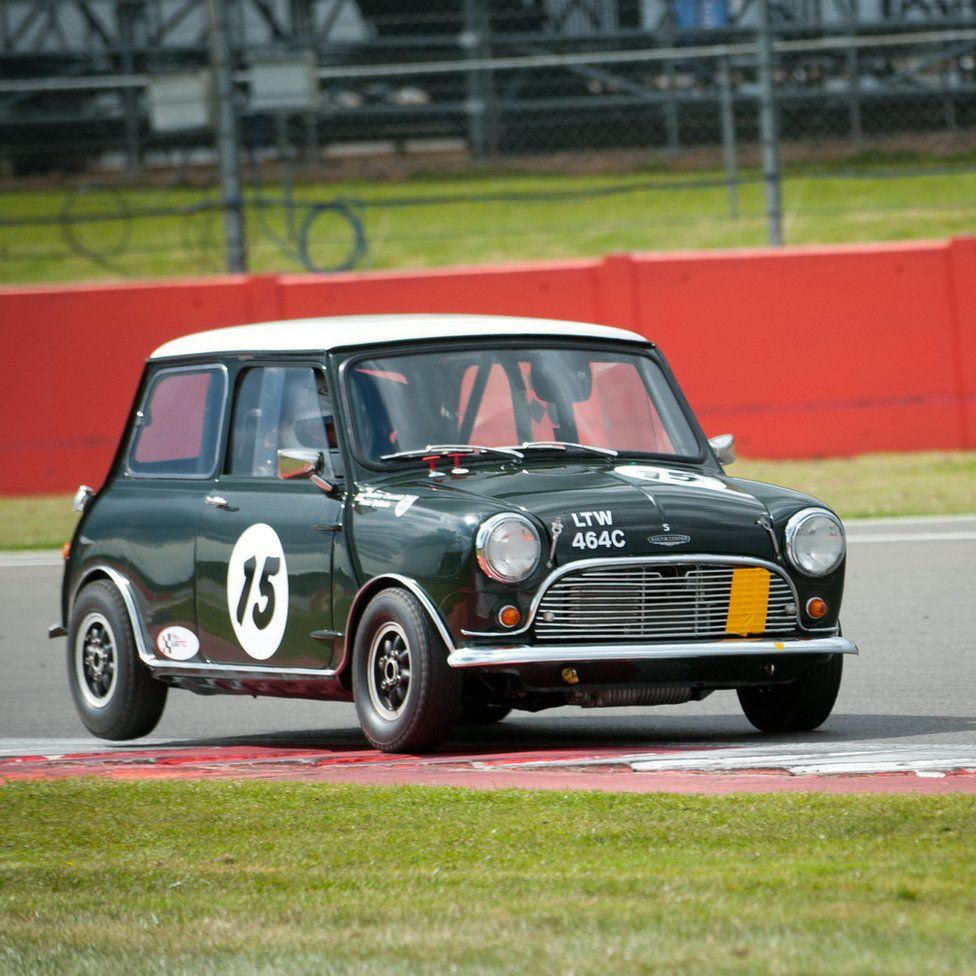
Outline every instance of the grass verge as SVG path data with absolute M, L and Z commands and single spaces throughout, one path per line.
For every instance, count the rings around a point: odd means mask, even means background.
M 360 181 L 302 184 L 295 189 L 296 210 L 290 214 L 282 207 L 248 208 L 246 231 L 251 271 L 300 270 L 296 233 L 313 205 L 338 200 L 354 201 L 369 246 L 358 266 L 381 269 L 596 256 L 610 252 L 764 246 L 767 234 L 761 178 L 756 170 L 742 170 L 735 217 L 721 172 L 685 173 L 635 172 L 595 176 L 507 172 L 415 177 L 400 182 Z M 63 189 L 0 191 L 0 210 L 8 221 L 47 219 L 47 225 L 0 227 L 0 282 L 15 283 L 187 275 L 220 271 L 224 266 L 219 208 L 199 212 L 193 208 L 217 200 L 213 189 L 171 188 L 97 189 L 69 198 Z M 911 172 L 824 174 L 792 170 L 783 182 L 784 235 L 789 244 L 836 243 L 945 237 L 973 232 L 976 222 L 976 170 L 943 172 L 921 168 Z M 349 224 L 333 210 L 325 209 L 310 224 L 308 256 L 321 269 L 339 267 L 350 253 L 354 238 Z M 58 221 L 66 208 L 78 220 L 66 227 Z M 262 192 L 277 198 L 281 190 L 270 184 Z
M 0 790 L 6 827 L 0 845 L 0 969 L 9 976 L 97 973 L 101 976 L 214 976 L 358 974 L 635 974 L 689 972 L 720 974 L 970 974 L 976 953 L 976 821 L 972 796 L 737 795 L 720 797 L 504 792 L 229 782 L 110 782 L 90 780 L 8 785 Z
M 826 502 L 844 518 L 922 515 L 976 514 L 976 452 L 918 452 L 914 453 L 880 453 L 856 457 L 794 461 L 772 461 L 744 460 L 735 464 L 728 472 L 737 477 L 775 483 L 803 490 Z
M 78 516 L 72 512 L 72 494 L 61 495 L 52 495 L 0 497 L 0 550 L 58 548 L 71 539 Z
M 770 482 L 806 491 L 828 503 L 844 518 L 910 515 L 976 514 L 976 452 L 925 452 L 919 453 L 865 455 L 860 457 L 801 461 L 764 461 L 740 459 L 728 472 L 736 477 Z M 26 497 L 0 497 L 0 549 L 56 548 L 71 538 L 76 517 L 71 511 L 70 494 Z

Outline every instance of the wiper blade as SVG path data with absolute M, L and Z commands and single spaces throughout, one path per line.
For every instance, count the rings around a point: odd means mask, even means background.
M 398 452 L 382 455 L 380 459 L 384 461 L 421 458 L 429 456 L 438 456 L 449 457 L 453 455 L 471 456 L 481 454 L 493 454 L 516 460 L 520 460 L 524 457 L 520 450 L 504 447 L 492 447 L 466 444 L 468 445 L 429 445 L 424 448 Z
M 613 458 L 618 457 L 618 452 L 613 449 L 598 447 L 574 442 L 558 441 L 533 441 L 524 442 L 518 446 L 518 451 L 535 450 L 558 450 L 565 451 L 570 449 L 597 454 L 601 456 Z

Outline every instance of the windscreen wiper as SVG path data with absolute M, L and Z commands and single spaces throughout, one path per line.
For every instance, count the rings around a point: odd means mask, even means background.
M 561 451 L 576 450 L 593 453 L 605 457 L 614 458 L 618 456 L 618 452 L 613 449 L 598 447 L 574 442 L 558 441 L 533 441 L 521 443 L 518 447 L 518 451 L 537 450 L 550 450 Z
M 438 444 L 419 449 L 395 452 L 390 454 L 382 455 L 380 459 L 386 461 L 405 459 L 423 458 L 432 456 L 449 457 L 454 455 L 467 456 L 482 454 L 493 454 L 520 461 L 524 457 L 519 449 L 504 447 L 490 447 L 479 445 L 448 445 Z

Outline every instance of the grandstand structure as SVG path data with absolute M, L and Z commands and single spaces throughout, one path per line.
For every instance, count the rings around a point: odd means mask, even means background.
M 756 138 L 758 4 L 767 4 L 774 54 L 775 95 L 782 138 L 837 138 L 859 145 L 877 135 L 952 132 L 976 125 L 976 0 L 209 0 L 0 0 L 0 168 L 7 174 L 101 167 L 136 170 L 188 156 L 213 159 L 213 9 L 220 6 L 232 68 L 235 110 L 244 145 L 269 154 L 291 151 L 312 160 L 337 147 L 367 144 L 445 143 L 477 157 L 591 148 L 664 147 L 674 149 Z

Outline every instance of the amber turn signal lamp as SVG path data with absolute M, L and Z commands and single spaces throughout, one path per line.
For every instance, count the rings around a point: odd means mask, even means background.
M 62 560 L 66 562 L 69 557 L 71 548 L 71 542 L 65 542 L 62 548 Z
M 813 597 L 807 601 L 805 609 L 808 616 L 815 620 L 820 620 L 827 614 L 827 604 L 821 597 Z
M 502 626 L 509 628 L 517 626 L 521 619 L 521 613 L 516 607 L 508 605 L 499 610 L 498 619 Z

